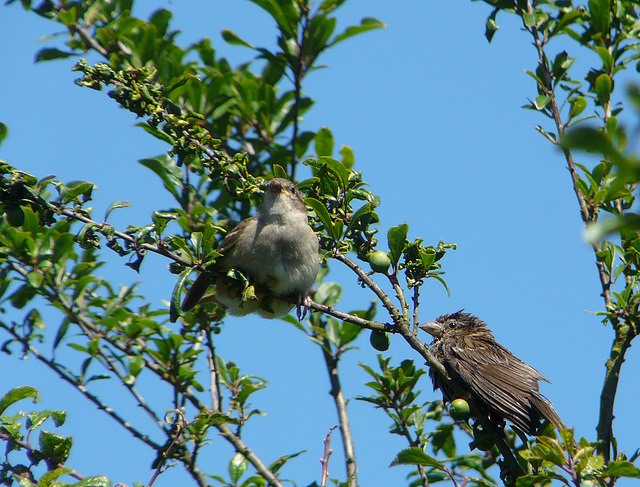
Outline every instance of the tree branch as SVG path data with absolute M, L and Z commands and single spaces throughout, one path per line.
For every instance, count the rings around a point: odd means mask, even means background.
M 611 456 L 611 449 L 613 438 L 613 430 L 612 425 L 614 417 L 614 405 L 619 379 L 621 368 L 625 360 L 626 352 L 630 346 L 635 334 L 631 326 L 623 322 L 614 325 L 615 335 L 611 348 L 610 356 L 606 363 L 606 369 L 605 378 L 600 398 L 600 405 L 599 420 L 596 429 L 599 443 L 598 450 L 603 456 L 608 463 Z
M 0 440 L 6 443 L 7 447 L 12 446 L 16 446 L 29 452 L 32 459 L 33 458 L 38 458 L 38 456 L 43 454 L 37 448 L 27 441 L 16 438 L 0 429 Z M 83 481 L 85 477 L 76 471 L 61 463 L 57 463 L 55 468 L 69 468 L 71 471 L 66 474 L 79 481 Z M 20 477 L 24 477 L 23 471 L 16 471 L 9 466 L 15 476 Z M 35 485 L 31 482 L 28 482 L 23 485 Z M 9 448 L 7 448 L 7 455 L 9 451 Z M 4 465 L 8 465 L 7 461 Z M 26 479 L 31 480 L 35 479 Z
M 610 459 L 610 455 L 613 437 L 612 427 L 614 402 L 617 391 L 620 369 L 623 362 L 626 350 L 630 346 L 633 335 L 628 333 L 630 326 L 619 322 L 615 317 L 611 317 L 611 321 L 615 334 L 609 358 L 606 364 L 606 374 L 600 400 L 600 414 L 597 429 L 599 444 L 598 449 L 607 463 Z M 545 87 L 545 94 L 550 97 L 550 109 L 558 134 L 558 141 L 563 137 L 565 127 L 562 121 L 552 80 L 552 74 L 549 69 L 544 43 L 540 38 L 540 34 L 535 26 L 527 26 L 523 18 L 524 28 L 532 35 L 538 56 L 538 64 L 543 72 Z M 573 189 L 579 204 L 581 218 L 585 226 L 598 222 L 598 208 L 591 206 L 577 184 L 580 180 L 572 154 L 567 148 L 562 148 L 571 178 Z M 601 249 L 599 243 L 591 243 L 596 259 L 596 264 L 606 310 L 612 306 L 613 300 L 611 289 L 612 282 L 605 264 L 598 256 Z M 531 2 L 527 0 L 526 5 L 526 13 L 533 14 L 534 10 Z M 609 108 L 605 106 L 605 113 L 609 113 Z

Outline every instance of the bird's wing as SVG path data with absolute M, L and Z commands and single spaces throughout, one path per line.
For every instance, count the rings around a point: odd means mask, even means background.
M 466 390 L 472 393 L 478 401 L 488 405 L 490 409 L 525 432 L 532 433 L 538 418 L 538 409 L 531 403 L 531 398 L 539 395 L 538 380 L 547 380 L 533 368 L 521 361 L 505 348 L 494 342 L 488 345 L 481 341 L 464 337 L 447 351 L 452 355 L 447 361 L 452 367 L 454 372 L 466 386 Z
M 238 241 L 239 237 L 248 226 L 248 225 L 254 221 L 255 217 L 249 217 L 242 221 L 228 233 L 223 239 L 218 247 L 217 251 L 222 254 L 228 254 L 233 248 Z
M 222 256 L 217 259 L 211 268 L 215 271 L 216 267 L 225 271 L 229 270 L 229 266 L 225 264 L 225 257 L 229 256 L 238 241 L 240 235 L 253 220 L 253 216 L 242 221 L 227 234 L 221 242 L 217 250 Z M 212 284 L 212 277 L 210 273 L 205 271 L 200 273 L 188 291 L 182 303 L 181 307 L 182 311 L 187 312 L 194 308 L 204 296 L 209 288 Z

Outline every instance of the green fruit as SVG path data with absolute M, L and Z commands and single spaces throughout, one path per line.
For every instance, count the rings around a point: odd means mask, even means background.
M 371 268 L 374 272 L 383 273 L 387 273 L 391 262 L 386 252 L 382 251 L 376 251 L 369 255 L 369 261 Z
M 462 399 L 455 399 L 451 404 L 449 410 L 451 418 L 457 421 L 463 421 L 469 418 L 469 405 L 466 400 Z
M 388 350 L 390 343 L 389 337 L 388 337 L 387 333 L 382 331 L 374 330 L 371 334 L 370 338 L 370 342 L 374 349 L 380 351 L 384 351 Z
M 6 208 L 5 213 L 6 219 L 9 225 L 13 227 L 19 227 L 23 225 L 25 217 L 23 210 L 20 206 L 11 206 Z

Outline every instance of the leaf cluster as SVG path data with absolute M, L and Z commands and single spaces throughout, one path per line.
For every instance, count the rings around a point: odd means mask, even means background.
M 112 484 L 103 476 L 84 477 L 65 465 L 72 445 L 72 438 L 45 430 L 41 427 L 50 419 L 56 428 L 64 425 L 67 413 L 63 411 L 47 410 L 26 412 L 22 411 L 12 415 L 7 415 L 7 409 L 21 401 L 31 398 L 35 404 L 40 400 L 38 392 L 28 385 L 7 391 L 0 399 L 0 439 L 7 443 L 5 459 L 0 468 L 0 485 L 10 486 L 16 484 L 26 487 L 47 487 L 51 486 L 64 487 L 107 487 Z M 38 445 L 30 444 L 31 436 L 38 432 Z M 39 465 L 43 463 L 46 467 L 42 474 Z M 70 484 L 69 477 L 73 478 Z
M 370 396 L 356 398 L 368 402 L 383 410 L 391 421 L 390 433 L 404 437 L 410 446 L 398 454 L 391 465 L 416 465 L 419 469 L 410 475 L 417 477 L 414 484 L 422 486 L 424 478 L 429 484 L 449 480 L 470 482 L 474 485 L 496 485 L 488 472 L 488 468 L 496 463 L 491 452 L 459 454 L 456 446 L 460 432 L 469 436 L 469 429 L 463 423 L 445 422 L 448 413 L 440 400 L 421 403 L 418 399 L 421 392 L 418 388 L 418 380 L 427 373 L 424 369 L 416 368 L 412 360 L 403 360 L 399 366 L 391 366 L 389 358 L 385 359 L 378 355 L 379 372 L 364 364 L 359 364 L 374 380 L 365 384 L 373 391 Z M 431 449 L 432 455 L 426 453 L 427 449 Z M 474 477 L 470 476 L 473 472 L 480 476 Z

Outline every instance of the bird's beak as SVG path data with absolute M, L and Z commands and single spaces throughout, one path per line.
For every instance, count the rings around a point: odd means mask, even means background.
M 280 182 L 276 181 L 271 181 L 269 187 L 269 191 L 273 193 L 278 194 L 284 191 L 286 191 L 282 184 Z
M 428 333 L 433 336 L 433 337 L 438 338 L 442 336 L 442 325 L 436 322 L 428 322 L 419 326 L 420 329 Z

